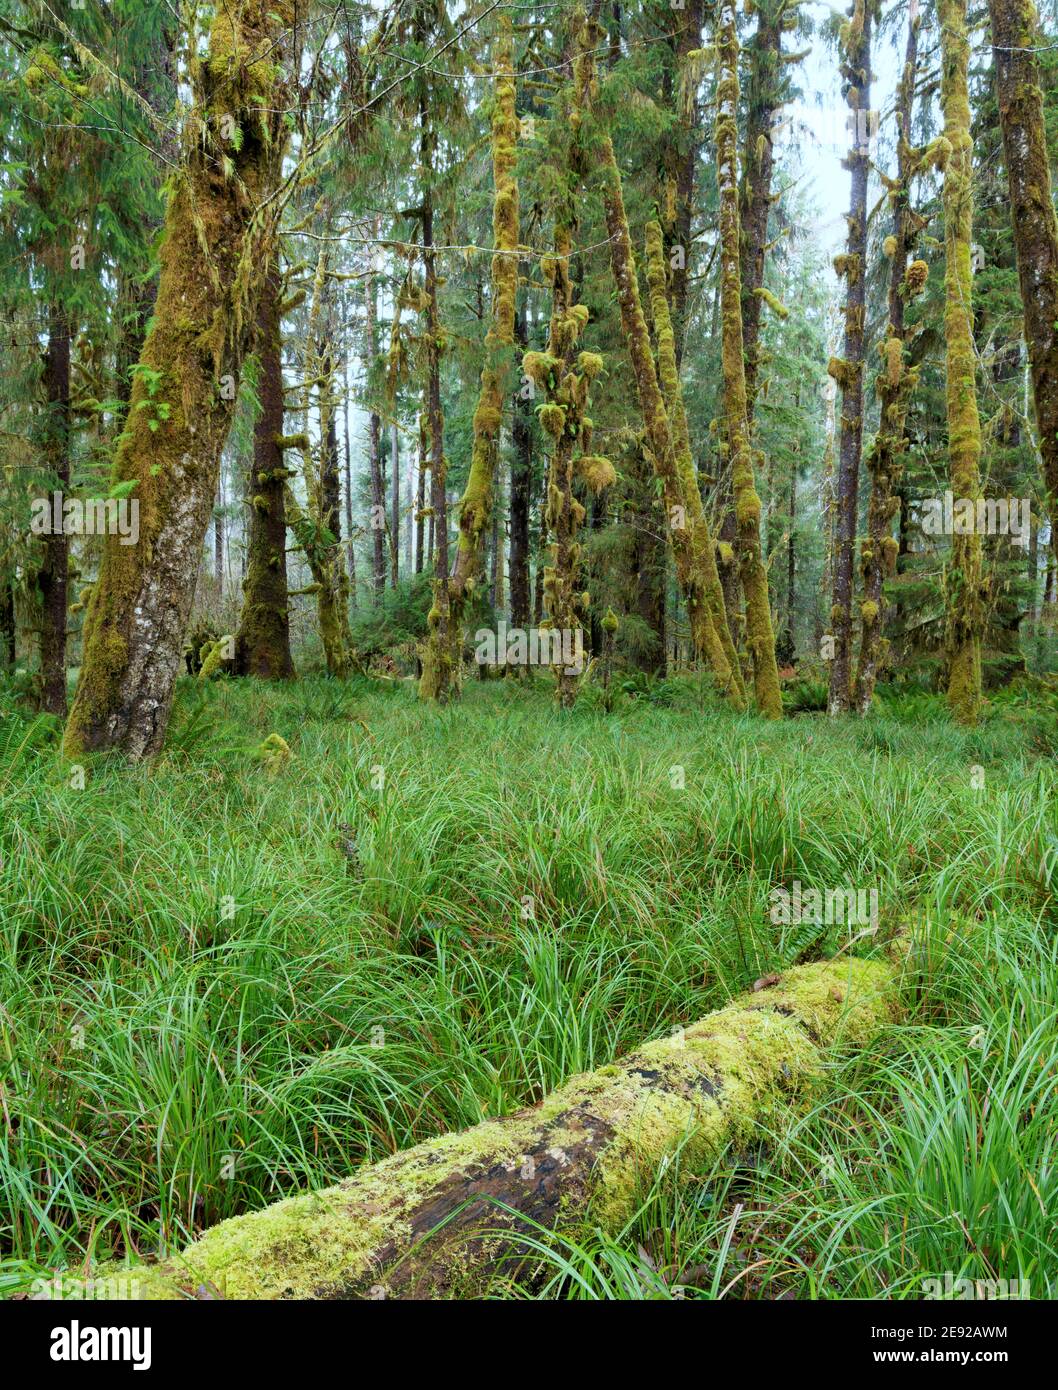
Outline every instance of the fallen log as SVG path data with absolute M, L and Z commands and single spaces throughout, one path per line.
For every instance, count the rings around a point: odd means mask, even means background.
M 606 1067 L 575 1077 L 536 1106 L 431 1140 L 360 1170 L 334 1187 L 282 1200 L 260 1211 L 232 1218 L 207 1231 L 176 1258 L 123 1271 L 133 1298 L 327 1299 L 475 1297 L 499 1275 L 530 1285 L 540 1269 L 518 1238 L 541 1227 L 573 1234 L 594 1227 L 616 1233 L 635 1210 L 638 1197 L 665 1159 L 681 1146 L 681 1172 L 704 1168 L 724 1143 L 748 1141 L 761 1124 L 804 1100 L 833 1044 L 866 1045 L 899 1013 L 897 963 L 846 958 L 794 968 L 759 982 L 756 991 Z M 70 1279 L 64 1297 L 78 1296 Z

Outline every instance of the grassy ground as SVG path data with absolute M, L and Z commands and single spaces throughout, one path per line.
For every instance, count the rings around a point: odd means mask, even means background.
M 773 727 L 717 709 L 704 688 L 678 681 L 614 710 L 559 716 L 542 686 L 470 682 L 459 706 L 424 710 L 406 682 L 338 685 L 310 678 L 284 690 L 228 681 L 181 687 L 167 755 L 149 768 L 96 761 L 80 776 L 57 760 L 51 726 L 26 719 L 9 691 L 0 698 L 0 1289 L 13 1293 L 41 1271 L 90 1257 L 173 1248 L 213 1221 L 340 1177 L 358 1162 L 534 1100 L 568 1076 L 703 1014 L 764 973 L 844 946 L 849 929 L 772 923 L 768 892 L 777 884 L 878 889 L 882 933 L 913 924 L 923 937 L 910 1019 L 871 1054 L 837 1058 L 812 1113 L 684 1184 L 658 1174 L 633 1225 L 618 1240 L 542 1241 L 554 1297 L 921 1297 L 923 1277 L 1030 1279 L 1034 1298 L 1058 1290 L 1056 1135 L 1058 1068 L 1058 774 L 1037 729 L 1012 707 L 971 734 L 953 728 L 925 696 L 859 724 L 804 715 Z M 291 750 L 271 760 L 259 745 L 276 732 Z

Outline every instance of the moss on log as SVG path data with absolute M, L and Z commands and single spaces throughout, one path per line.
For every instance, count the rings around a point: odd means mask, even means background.
M 498 1275 L 532 1286 L 535 1264 L 518 1240 L 533 1224 L 575 1235 L 589 1225 L 616 1233 L 632 1214 L 644 1185 L 679 1147 L 684 1170 L 702 1169 L 727 1142 L 746 1142 L 760 1126 L 805 1100 L 831 1045 L 868 1045 L 885 1024 L 899 1017 L 896 964 L 845 958 L 791 969 L 763 988 L 592 1073 L 576 1076 L 534 1107 L 431 1140 L 362 1169 L 330 1189 L 288 1198 L 258 1212 L 226 1220 L 208 1231 L 175 1259 L 126 1271 L 135 1296 L 152 1299 L 219 1297 L 256 1300 L 451 1297 L 480 1295 Z

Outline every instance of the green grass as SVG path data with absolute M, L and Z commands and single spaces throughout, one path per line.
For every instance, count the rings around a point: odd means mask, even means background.
M 1007 714 L 968 734 L 939 717 L 910 724 L 894 712 L 838 725 L 809 713 L 773 726 L 718 710 L 700 684 L 670 681 L 664 701 L 622 696 L 614 713 L 558 714 L 542 686 L 469 682 L 463 702 L 442 712 L 421 707 L 408 683 L 303 681 L 285 690 L 238 682 L 181 685 L 167 755 L 148 768 L 99 759 L 88 765 L 83 790 L 56 756 L 53 726 L 25 717 L 10 692 L 0 696 L 0 1287 L 16 1291 L 38 1272 L 103 1256 L 170 1249 L 216 1220 L 342 1176 L 356 1163 L 535 1100 L 567 1077 L 707 1012 L 763 973 L 844 945 L 846 929 L 773 925 L 767 896 L 774 885 L 878 887 L 883 928 L 930 922 L 912 1018 L 871 1055 L 837 1059 L 813 1113 L 683 1185 L 662 1173 L 625 1237 L 570 1246 L 540 1233 L 555 1273 L 547 1297 L 905 1296 L 927 1275 L 1029 1277 L 1038 1296 L 1055 1285 L 1056 878 L 1058 874 L 1058 775 L 1031 728 Z M 274 731 L 291 745 L 290 763 L 271 773 L 255 750 Z

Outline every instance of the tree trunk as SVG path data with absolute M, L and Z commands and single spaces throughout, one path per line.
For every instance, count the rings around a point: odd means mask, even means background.
M 976 501 L 980 494 L 981 435 L 975 383 L 976 361 L 973 336 L 971 250 L 973 196 L 972 143 L 968 85 L 969 42 L 966 27 L 966 0 L 939 0 L 942 56 L 941 104 L 944 116 L 944 135 L 950 147 L 944 172 L 946 393 L 949 449 L 950 484 L 954 498 Z M 984 628 L 986 600 L 981 541 L 976 525 L 970 533 L 953 535 L 951 561 L 945 572 L 945 653 L 948 665 L 947 700 L 953 717 L 962 724 L 976 724 L 981 702 L 981 640 Z
M 69 540 L 63 529 L 43 537 L 44 557 L 37 577 L 41 597 L 40 671 L 40 707 L 63 718 L 67 712 L 66 679 L 66 653 L 69 557 Z M 45 402 L 42 424 L 42 457 L 53 484 L 65 499 L 70 483 L 70 401 L 71 333 L 67 313 L 58 305 L 52 305 L 49 312 L 49 337 L 44 359 L 43 379 Z
M 748 414 L 752 423 L 760 365 L 760 332 L 763 301 L 759 291 L 763 288 L 769 217 L 773 201 L 771 190 L 774 160 L 773 139 L 774 117 L 780 105 L 781 35 L 785 8 L 780 0 L 767 0 L 758 10 L 758 27 L 747 48 L 750 74 L 747 85 L 746 147 L 740 203 L 743 254 L 741 259 L 743 338 Z
M 262 290 L 257 314 L 257 353 L 260 362 L 258 388 L 261 409 L 254 428 L 254 450 L 248 500 L 250 520 L 243 604 L 236 638 L 235 667 L 237 673 L 268 679 L 291 679 L 295 673 L 290 649 L 286 555 L 287 533 L 284 487 L 289 476 L 283 448 L 284 394 L 281 359 L 281 284 L 277 262 L 273 256 Z
M 884 580 L 895 573 L 899 542 L 892 537 L 892 523 L 901 505 L 894 491 L 903 473 L 903 457 L 908 445 L 903 433 L 912 378 L 905 363 L 905 304 L 919 281 L 907 278 L 908 264 L 920 220 L 909 205 L 915 157 L 911 142 L 913 102 L 917 77 L 917 46 L 920 18 L 915 12 L 909 20 L 904 66 L 897 96 L 897 179 L 888 196 L 893 212 L 893 230 L 886 249 L 891 250 L 888 295 L 889 322 L 881 375 L 878 379 L 879 428 L 866 462 L 871 481 L 866 541 L 861 550 L 864 599 L 861 611 L 861 646 L 854 691 L 855 707 L 862 717 L 870 711 L 879 666 L 886 656 L 887 645 L 882 636 L 886 604 L 883 591 Z
M 64 743 L 68 754 L 118 746 L 134 759 L 158 751 L 163 741 L 204 539 L 216 489 L 221 450 L 229 430 L 236 397 L 235 387 L 254 326 L 262 271 L 270 256 L 276 209 L 272 202 L 284 156 L 286 94 L 280 68 L 264 58 L 279 51 L 294 19 L 292 0 L 247 0 L 242 6 L 219 9 L 212 21 L 208 50 L 195 75 L 204 135 L 190 144 L 169 202 L 154 323 L 140 361 L 153 376 L 137 375 L 127 424 L 114 459 L 115 482 L 134 482 L 140 513 L 140 543 L 125 547 L 117 536 L 108 536 L 85 627 L 83 665 Z M 225 141 L 222 133 L 233 119 L 240 138 Z M 168 419 L 157 419 L 157 402 L 169 405 Z
M 835 502 L 835 528 L 831 622 L 834 650 L 830 673 L 828 712 L 833 716 L 846 712 L 851 704 L 854 552 L 857 527 L 859 470 L 862 450 L 864 394 L 863 388 L 868 181 L 870 164 L 871 0 L 855 0 L 854 12 L 845 37 L 841 66 L 853 128 L 853 142 L 845 164 L 851 175 L 851 193 L 846 254 L 836 259 L 836 268 L 846 281 L 843 359 L 832 359 L 828 369 L 843 391 Z
M 605 211 L 612 271 L 642 417 L 656 472 L 662 484 L 677 575 L 687 598 L 696 653 L 708 662 L 720 686 L 737 707 L 741 704 L 736 673 L 732 669 L 712 617 L 706 569 L 709 557 L 708 534 L 696 478 L 688 491 L 686 477 L 681 474 L 668 413 L 659 383 L 645 318 L 642 310 L 619 169 L 609 134 L 603 127 L 597 132 L 593 157 Z M 596 26 L 588 25 L 582 41 L 587 53 L 598 40 Z M 664 266 L 660 291 L 664 297 Z M 653 255 L 656 279 L 657 248 Z
M 512 429 L 512 457 L 510 481 L 510 527 L 509 580 L 512 629 L 527 630 L 531 620 L 530 567 L 529 561 L 533 463 L 532 446 L 532 403 L 520 388 L 514 399 Z M 516 319 L 516 339 L 520 360 L 528 346 L 527 310 L 524 306 Z
M 739 571 L 746 602 L 746 644 L 752 662 L 756 700 L 759 711 L 768 718 L 781 719 L 782 713 L 766 570 L 761 549 L 760 526 L 761 503 L 755 485 L 749 430 L 742 325 L 739 260 L 740 234 L 737 177 L 738 40 L 733 0 L 721 0 L 717 48 L 719 66 L 716 115 L 717 176 L 720 203 L 722 348 L 726 437 L 730 457 L 739 559 Z
M 218 484 L 214 505 L 214 581 L 218 597 L 223 596 L 224 584 L 224 540 L 223 509 L 225 502 L 222 464 Z
M 635 587 L 634 609 L 653 636 L 653 646 L 644 645 L 637 649 L 636 664 L 644 673 L 664 678 L 667 660 L 666 639 L 667 546 L 663 510 L 654 495 L 653 472 L 641 441 L 629 453 L 626 472 L 633 493 L 635 509 L 633 515 L 634 538 L 631 568 Z
M 893 962 L 847 959 L 794 967 L 777 980 L 593 1073 L 574 1077 L 536 1106 L 428 1141 L 359 1170 L 335 1187 L 286 1199 L 263 1210 L 229 1219 L 205 1233 L 176 1259 L 128 1271 L 139 1298 L 322 1299 L 485 1298 L 500 1278 L 532 1290 L 541 1283 L 546 1269 L 522 1238 L 539 1238 L 541 1229 L 575 1240 L 596 1229 L 616 1236 L 634 1214 L 645 1190 L 678 1151 L 682 1175 L 704 1173 L 727 1144 L 750 1147 L 775 1124 L 812 1101 L 833 1045 L 868 1047 L 901 1014 Z M 81 1285 L 71 1276 L 62 1296 L 77 1299 Z
M 6 665 L 10 668 L 14 668 L 17 657 L 17 634 L 14 587 L 14 581 L 6 578 L 0 581 L 0 653 Z
M 419 574 L 423 571 L 426 499 L 425 486 L 428 468 L 427 457 L 427 436 L 424 419 L 420 414 L 416 511 L 415 566 L 415 573 Z
M 396 423 L 392 423 L 390 432 L 391 446 L 391 491 L 392 499 L 391 522 L 391 556 L 390 575 L 391 589 L 397 589 L 399 579 L 400 509 L 400 478 L 399 429 Z
M 518 280 L 519 197 L 515 173 L 518 126 L 510 22 L 506 17 L 501 24 L 495 62 L 495 89 L 491 136 L 494 188 L 493 215 L 492 322 L 486 338 L 486 360 L 481 375 L 478 402 L 474 417 L 470 470 L 460 508 L 458 544 L 454 570 L 448 577 L 446 537 L 440 571 L 444 602 L 434 601 L 438 621 L 433 622 L 424 649 L 420 695 L 443 703 L 459 691 L 464 615 L 468 597 L 481 574 L 484 544 L 491 516 L 496 464 L 510 351 L 513 344 Z
M 351 611 L 356 611 L 358 601 L 353 523 L 352 473 L 349 418 L 349 402 L 350 398 L 349 377 L 349 361 L 346 355 L 343 376 L 344 481 L 347 564 L 350 603 Z
M 998 103 L 1009 189 L 1015 249 L 1024 314 L 1024 335 L 1028 348 L 1040 450 L 1050 510 L 1052 547 L 1058 556 L 1058 224 L 1051 187 L 1040 71 L 1035 49 L 1041 38 L 1033 0 L 989 0 Z
M 677 365 L 681 362 L 686 336 L 687 304 L 693 234 L 694 179 L 699 145 L 698 111 L 695 96 L 697 83 L 691 72 L 690 54 L 700 48 L 704 0 L 685 0 L 685 9 L 678 29 L 669 41 L 673 49 L 673 67 L 677 90 L 669 96 L 675 100 L 678 119 L 673 126 L 673 138 L 666 143 L 664 157 L 667 188 L 661 203 L 672 214 L 664 216 L 665 256 L 669 269 L 668 286 Z
M 381 423 L 379 415 L 373 408 L 369 415 L 369 472 L 372 504 L 370 526 L 372 537 L 372 580 L 376 601 L 385 588 L 385 554 L 384 549 L 385 513 L 380 444 Z M 369 376 L 374 367 L 377 351 L 377 330 L 376 287 L 374 277 L 368 276 L 365 283 L 365 351 Z

